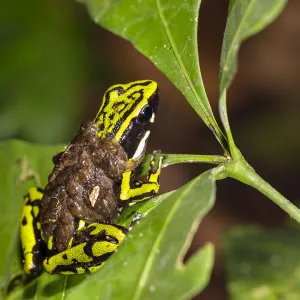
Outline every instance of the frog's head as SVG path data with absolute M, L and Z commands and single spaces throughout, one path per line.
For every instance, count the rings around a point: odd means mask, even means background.
M 144 157 L 147 141 L 150 134 L 150 127 L 154 122 L 158 104 L 158 87 L 156 82 L 149 80 L 143 80 L 125 84 L 120 84 L 110 87 L 106 92 L 104 96 L 102 105 L 94 121 L 97 125 L 99 129 L 98 136 L 101 138 L 111 138 L 120 144 L 127 154 L 129 160 L 136 165 L 140 163 Z

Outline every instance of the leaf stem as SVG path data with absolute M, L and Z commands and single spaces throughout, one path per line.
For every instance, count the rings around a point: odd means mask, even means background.
M 250 174 L 249 172 L 249 180 L 248 184 L 253 187 L 259 191 L 271 200 L 276 204 L 283 210 L 290 215 L 290 217 L 294 219 L 299 223 L 300 223 L 300 209 L 297 207 L 287 199 L 262 178 L 255 172 L 251 172 Z
M 230 149 L 228 153 L 231 153 L 232 149 L 233 149 L 236 147 L 234 141 L 230 127 L 229 121 L 228 118 L 226 100 L 226 89 L 224 89 L 224 90 L 221 94 L 219 102 L 219 109 L 221 120 L 222 123 L 226 133 L 228 144 L 229 149 Z
M 258 175 L 255 171 L 247 162 L 243 157 L 236 147 L 235 156 L 232 161 L 224 165 L 226 170 L 222 169 L 222 173 L 226 172 L 227 176 L 233 178 L 254 188 L 259 191 L 267 197 L 277 205 L 299 223 L 300 223 L 300 209 L 298 208 L 286 198 L 275 189 L 271 185 Z M 224 175 L 222 175 L 222 176 L 224 179 Z
M 181 163 L 209 163 L 218 165 L 227 162 L 228 158 L 224 156 L 216 155 L 204 155 L 184 154 L 164 154 L 163 157 L 164 155 L 163 167 L 165 167 L 176 164 Z
M 232 150 L 232 158 L 215 155 L 203 155 L 181 154 L 163 154 L 164 157 L 163 168 L 174 164 L 183 163 L 209 163 L 219 165 L 211 170 L 211 174 L 216 180 L 220 180 L 229 177 L 233 178 L 258 190 L 272 201 L 299 223 L 300 223 L 300 209 L 298 208 L 275 189 L 271 185 L 258 175 L 243 157 L 238 148 L 234 147 Z

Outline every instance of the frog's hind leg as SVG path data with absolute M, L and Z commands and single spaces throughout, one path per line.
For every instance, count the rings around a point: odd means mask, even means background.
M 62 274 L 66 275 L 73 274 L 81 274 L 94 272 L 100 268 L 121 243 L 124 239 L 128 231 L 126 228 L 118 225 L 112 224 L 93 223 L 87 226 L 80 227 L 71 242 L 68 249 L 62 252 L 49 257 L 43 261 L 43 265 L 46 271 L 53 274 Z
M 31 187 L 28 191 L 27 195 L 24 198 L 20 222 L 20 232 L 21 242 L 24 259 L 24 270 L 27 274 L 31 274 L 36 275 L 40 273 L 42 269 L 41 246 L 42 241 L 41 234 L 40 211 L 41 200 L 43 196 L 43 190 L 36 187 Z

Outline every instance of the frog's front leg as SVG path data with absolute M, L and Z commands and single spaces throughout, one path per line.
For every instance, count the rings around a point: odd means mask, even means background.
M 43 190 L 36 187 L 31 187 L 28 191 L 27 195 L 24 198 L 21 215 L 20 224 L 20 232 L 21 242 L 24 259 L 24 270 L 27 274 L 31 274 L 36 275 L 40 273 L 42 269 L 42 260 L 41 256 L 42 248 L 41 227 L 40 218 L 40 210 L 41 200 L 43 196 Z
M 64 251 L 47 258 L 43 261 L 43 266 L 48 273 L 69 275 L 72 274 L 83 274 L 93 272 L 99 269 L 120 244 L 124 239 L 128 230 L 124 227 L 117 225 L 97 223 L 93 223 L 85 227 L 84 221 L 80 221 L 78 230 L 71 241 L 68 249 Z
M 150 162 L 148 175 L 146 181 L 136 181 L 134 175 L 132 171 L 125 172 L 122 176 L 122 180 L 120 192 L 120 201 L 126 201 L 133 202 L 133 203 L 145 200 L 150 198 L 154 195 L 158 193 L 159 189 L 159 177 L 161 172 L 163 159 L 162 155 L 159 158 L 158 165 L 159 166 L 155 167 L 155 161 L 156 155 L 160 153 L 160 151 L 154 151 Z

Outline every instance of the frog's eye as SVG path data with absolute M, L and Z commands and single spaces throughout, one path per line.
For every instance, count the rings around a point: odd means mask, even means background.
M 153 114 L 153 110 L 152 109 L 149 105 L 145 105 L 140 112 L 137 118 L 137 122 L 143 125 L 148 124 Z

